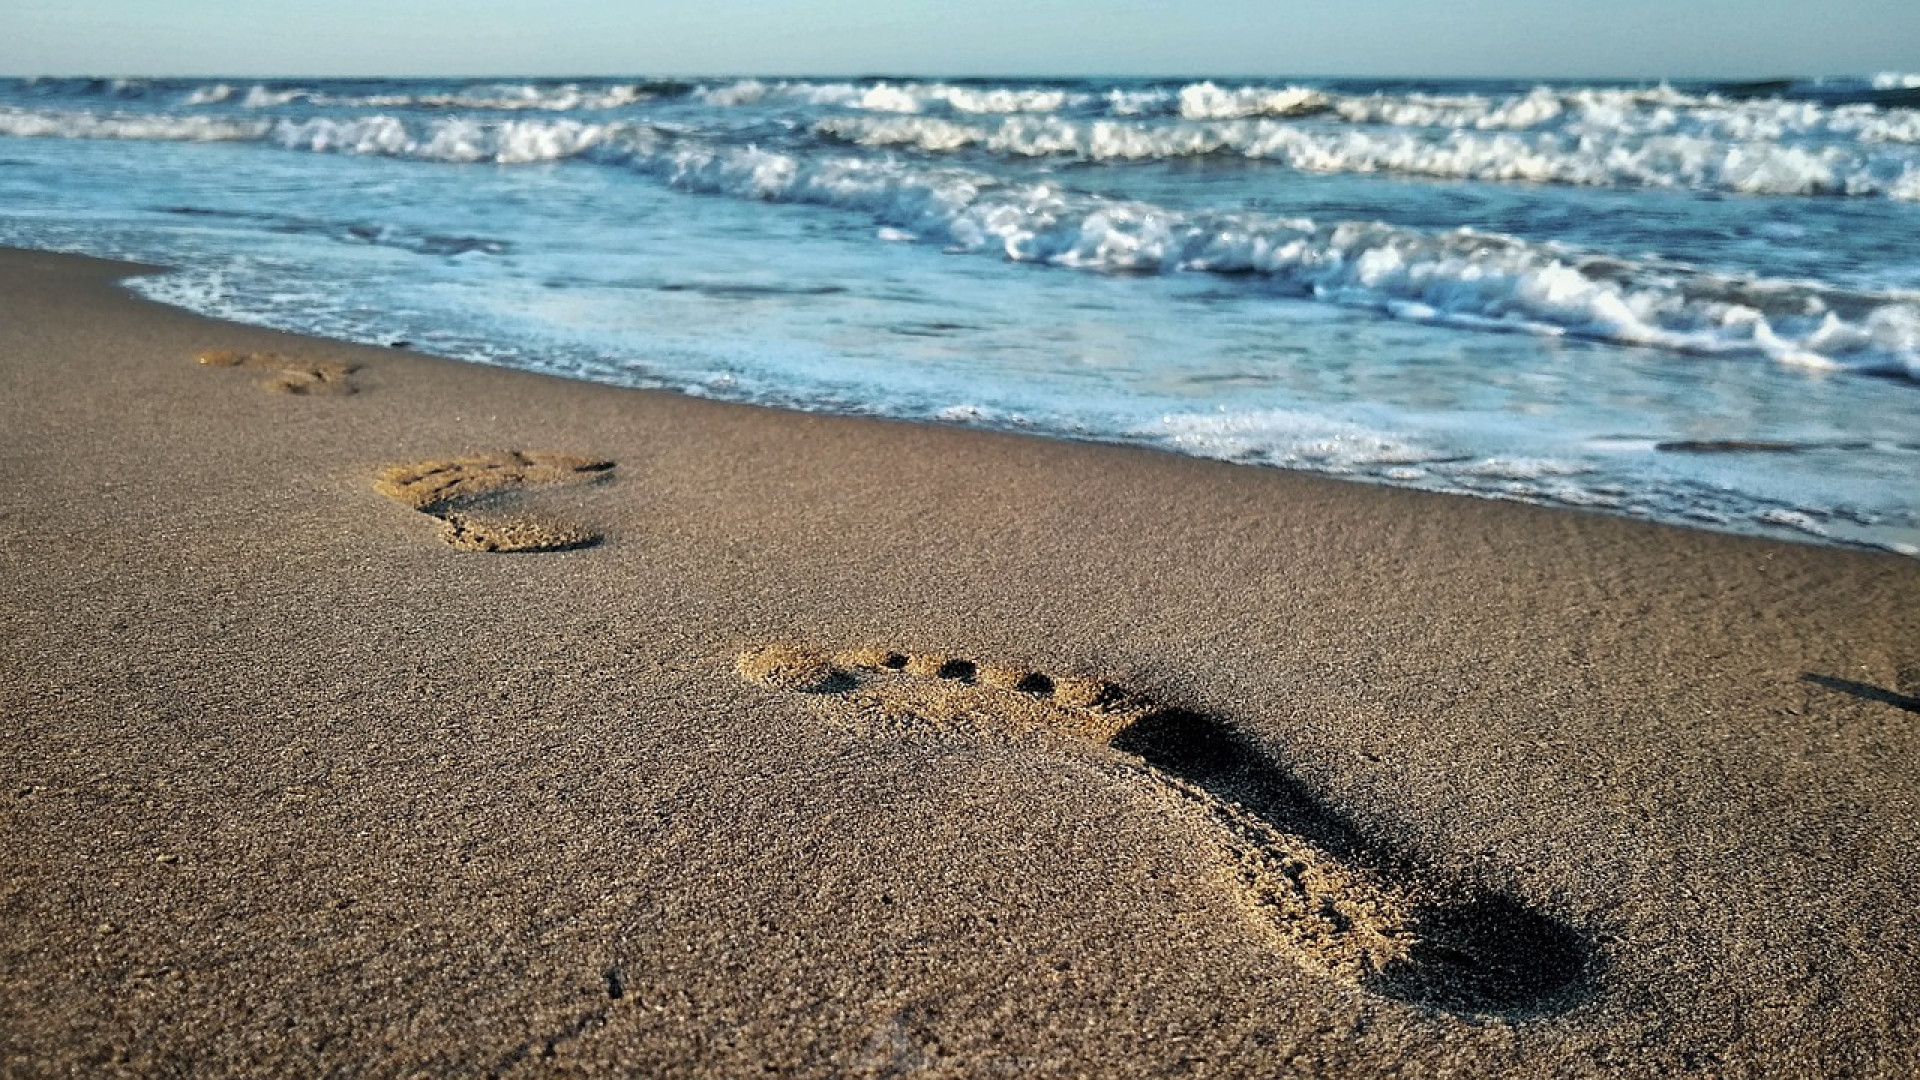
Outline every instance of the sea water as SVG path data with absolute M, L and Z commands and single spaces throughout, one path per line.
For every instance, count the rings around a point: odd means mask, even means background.
M 587 379 L 788 408 L 877 415 L 1111 442 L 1438 491 L 1570 506 L 1708 528 L 1920 553 L 1920 76 L 1723 85 L 1285 80 L 620 80 L 306 81 L 49 79 L 0 81 L 0 244 L 152 261 L 174 269 L 133 286 L 150 297 L 220 317 Z

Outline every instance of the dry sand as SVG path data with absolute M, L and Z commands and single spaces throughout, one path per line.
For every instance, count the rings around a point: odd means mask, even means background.
M 575 383 L 226 325 L 134 300 L 112 285 L 128 266 L 5 252 L 0 277 L 0 1074 L 97 1076 L 616 1074 L 659 1076 L 1915 1075 L 1920 1059 L 1920 563 L 1186 460 L 1149 452 L 745 408 Z

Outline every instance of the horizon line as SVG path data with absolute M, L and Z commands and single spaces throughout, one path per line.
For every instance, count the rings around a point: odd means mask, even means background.
M 682 81 L 709 81 L 723 79 L 835 79 L 849 81 L 986 81 L 1065 81 L 1280 80 L 1284 79 L 1365 80 L 1511 81 L 1568 82 L 1588 80 L 1610 82 L 1730 82 L 1753 83 L 1820 81 L 1831 79 L 1869 79 L 1881 75 L 1906 73 L 1886 69 L 1872 72 L 1827 73 L 1703 74 L 1489 74 L 1281 72 L 1263 73 L 1231 72 L 1202 73 L 1174 71 L 1136 74 L 1102 73 L 1063 73 L 1047 74 L 992 72 L 978 74 L 863 71 L 732 71 L 693 73 L 589 72 L 536 73 L 522 72 L 468 72 L 423 74 L 363 73 L 358 74 L 164 73 L 43 72 L 34 74 L 3 73 L 0 78 L 27 81 L 43 79 L 144 80 L 214 80 L 237 79 L 280 80 L 360 80 L 495 79 Z

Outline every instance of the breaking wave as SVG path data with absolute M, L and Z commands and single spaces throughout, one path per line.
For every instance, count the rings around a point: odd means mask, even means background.
M 1303 85 L 1221 85 L 1207 81 L 1174 86 L 1116 87 L 1099 94 L 1085 89 L 971 86 L 945 83 L 764 81 L 750 79 L 700 86 L 690 93 L 701 102 L 723 108 L 782 103 L 854 113 L 963 116 L 989 114 L 1063 115 L 1078 119 L 1176 118 L 1193 121 L 1262 119 L 1309 120 L 1329 124 L 1502 131 L 1562 131 L 1570 133 L 1675 134 L 1714 139 L 1759 140 L 1808 135 L 1866 142 L 1920 143 L 1920 110 L 1850 101 L 1844 95 L 1748 96 L 1718 92 L 1690 93 L 1667 86 L 1632 88 L 1538 86 L 1524 92 L 1499 94 L 1357 93 Z M 1897 78 L 1883 74 L 1875 84 Z
M 646 172 L 682 190 L 759 200 L 809 203 L 859 211 L 880 223 L 958 249 L 996 253 L 1009 259 L 1109 272 L 1258 274 L 1294 295 L 1384 312 L 1396 318 L 1474 328 L 1583 337 L 1705 355 L 1755 355 L 1809 368 L 1839 368 L 1920 378 L 1920 294 L 1852 292 L 1810 284 L 1713 275 L 1682 266 L 1597 257 L 1468 230 L 1434 233 L 1363 222 L 1321 223 L 1253 214 L 1187 213 L 1139 201 L 1108 200 L 1049 184 L 1009 184 L 984 173 L 863 157 L 803 156 L 752 147 L 724 147 L 638 125 L 517 122 L 490 125 L 444 122 L 417 133 L 390 117 L 374 123 L 284 125 L 274 136 L 281 145 L 309 150 L 388 154 L 437 160 L 519 162 L 578 156 Z
M 959 113 L 1049 113 L 1095 100 L 1093 94 L 1050 88 L 969 86 L 947 83 L 898 83 L 885 81 L 863 84 L 844 82 L 762 81 L 755 78 L 695 88 L 693 96 L 706 104 L 723 107 L 740 107 L 782 100 L 805 105 L 891 113 L 917 113 L 933 109 L 944 109 Z
M 617 109 L 690 94 L 693 85 L 665 80 L 593 86 L 578 84 L 500 83 L 473 85 L 456 90 L 428 93 L 351 93 L 311 87 L 280 87 L 258 84 L 242 89 L 226 83 L 197 87 L 179 100 L 186 107 L 229 105 L 244 109 L 265 109 L 301 104 L 324 108 L 343 108 L 569 112 Z
M 932 154 L 977 149 L 994 154 L 1027 157 L 1065 156 L 1092 161 L 1138 161 L 1210 155 L 1227 155 L 1282 164 L 1302 172 L 1381 173 L 1486 181 L 1664 188 L 1699 188 L 1748 194 L 1874 196 L 1920 202 L 1920 156 L 1904 149 L 1879 151 L 1848 146 L 1779 145 L 1769 141 L 1723 141 L 1696 135 L 1641 136 L 1591 133 L 1579 135 L 1312 128 L 1267 120 L 1202 123 L 1077 122 L 1056 118 L 1010 118 L 982 124 L 927 117 L 838 117 L 821 119 L 814 129 L 825 137 L 868 147 L 906 147 Z M 1920 141 L 1920 118 L 1916 120 L 1898 141 Z
M 815 204 L 859 212 L 889 233 L 1023 262 L 1125 273 L 1197 272 L 1257 276 L 1281 294 L 1378 311 L 1394 318 L 1477 329 L 1574 336 L 1693 354 L 1762 356 L 1784 364 L 1920 378 L 1920 293 L 1845 291 L 1812 283 L 1710 274 L 1685 265 L 1605 257 L 1473 230 L 1423 231 L 1361 221 L 1324 222 L 1251 213 L 1206 212 L 1090 195 L 1061 185 L 885 156 L 802 153 L 713 141 L 642 123 L 569 119 L 373 116 L 305 119 L 10 109 L 0 113 L 0 134 L 79 138 L 253 141 L 299 151 L 509 164 L 578 159 L 638 171 L 681 190 L 755 200 Z M 1185 140 L 1183 152 L 1296 154 L 1295 167 L 1411 172 L 1586 182 L 1582 169 L 1607 169 L 1610 182 L 1685 183 L 1779 192 L 1835 189 L 1912 199 L 1915 173 L 1859 162 L 1848 171 L 1809 150 L 1746 158 L 1668 147 L 1634 165 L 1620 148 L 1593 146 L 1585 157 L 1517 142 L 1454 142 L 1443 152 L 1418 141 L 1373 142 L 1351 130 L 1327 146 L 1288 126 L 1266 121 L 1150 127 L 1064 124 L 1056 118 L 1010 117 L 984 125 L 910 117 L 821 121 L 835 137 L 938 151 L 984 139 L 986 148 L 1008 153 L 1133 153 L 1167 153 L 1166 139 Z

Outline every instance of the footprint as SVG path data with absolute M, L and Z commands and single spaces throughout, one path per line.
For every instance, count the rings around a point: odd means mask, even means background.
M 299 395 L 345 395 L 355 393 L 357 389 L 350 379 L 358 365 L 314 361 L 275 352 L 244 352 L 229 350 L 209 350 L 197 354 L 197 362 L 204 366 L 243 369 L 267 373 L 257 384 L 270 391 Z
M 807 696 L 827 717 L 866 733 L 912 738 L 994 738 L 1026 742 L 1087 756 L 1211 837 L 1217 857 L 1258 922 L 1271 930 L 1278 948 L 1306 966 L 1369 992 L 1457 1014 L 1538 1015 L 1571 1006 L 1588 971 L 1592 948 L 1577 932 L 1513 900 L 1427 875 L 1385 846 L 1367 841 L 1345 820 L 1318 802 L 1255 742 L 1221 719 L 1165 705 L 1107 682 L 985 665 L 955 657 L 866 649 L 834 654 L 775 644 L 740 655 L 737 670 L 751 682 Z
M 459 549 L 498 552 L 557 551 L 591 546 L 599 541 L 600 535 L 570 523 L 508 512 L 506 508 L 524 488 L 566 486 L 602 481 L 615 466 L 613 461 L 542 452 L 500 451 L 480 455 L 389 466 L 377 473 L 375 485 L 380 492 L 441 522 L 442 538 Z

